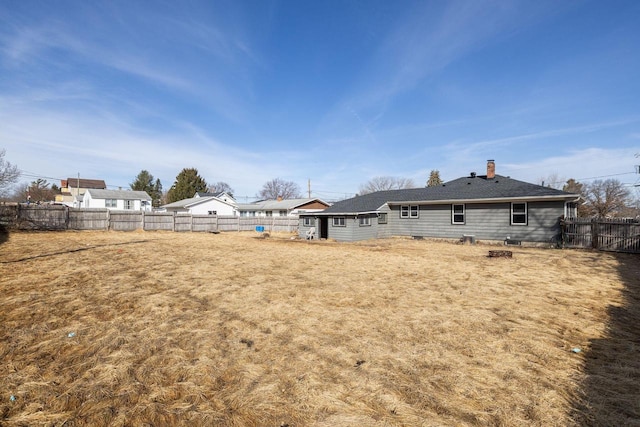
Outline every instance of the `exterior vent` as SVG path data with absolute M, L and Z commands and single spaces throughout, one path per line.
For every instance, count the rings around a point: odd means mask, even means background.
M 475 178 L 476 176 L 476 172 L 471 172 L 470 174 L 471 178 Z

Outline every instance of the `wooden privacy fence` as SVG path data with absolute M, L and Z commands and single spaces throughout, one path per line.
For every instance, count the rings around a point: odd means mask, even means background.
M 0 224 L 12 229 L 29 230 L 105 230 L 128 231 L 139 230 L 152 231 L 156 230 L 175 231 L 209 232 L 226 231 L 253 231 L 258 226 L 264 227 L 265 232 L 293 232 L 298 230 L 298 217 L 247 217 L 179 214 L 137 211 L 117 211 L 105 209 L 75 209 L 60 205 L 0 205 Z
M 635 253 L 640 253 L 640 220 L 634 219 L 600 219 L 579 218 L 575 219 L 566 219 L 562 225 L 562 232 L 563 246 L 570 248 L 590 248 L 607 251 L 611 251 Z

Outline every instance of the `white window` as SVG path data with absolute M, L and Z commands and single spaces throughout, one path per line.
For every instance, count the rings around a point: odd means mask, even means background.
M 304 217 L 303 220 L 303 225 L 307 227 L 314 226 L 315 222 L 314 218 L 310 217 Z
M 287 211 L 285 210 L 280 210 L 279 212 L 279 216 L 287 216 Z
M 565 203 L 565 218 L 576 218 L 577 216 L 577 212 L 578 204 L 575 202 L 569 202 Z
M 211 215 L 217 215 L 217 211 L 213 210 L 214 211 L 208 211 L 208 214 Z
M 511 203 L 511 225 L 527 225 L 528 220 L 527 217 L 527 205 L 526 201 L 521 203 Z
M 132 200 L 125 200 L 124 203 L 124 209 L 125 209 L 129 210 L 134 209 L 134 201 Z
M 378 224 L 386 224 L 387 222 L 387 213 L 380 213 L 378 217 Z
M 456 204 L 452 205 L 452 224 L 465 224 L 465 205 L 463 204 Z
M 345 221 L 345 217 L 334 217 L 333 220 L 333 226 L 336 227 L 345 227 L 346 225 Z
M 266 216 L 267 217 L 272 217 L 273 215 L 273 211 L 267 211 L 265 212 Z
M 400 216 L 402 218 L 418 218 L 419 216 L 419 207 L 416 205 L 403 205 L 402 207 L 401 205 Z
M 370 226 L 371 224 L 370 217 L 368 216 L 362 216 L 364 217 L 359 217 L 359 226 Z
M 117 200 L 115 199 L 105 199 L 105 207 L 110 208 L 116 208 L 117 206 Z

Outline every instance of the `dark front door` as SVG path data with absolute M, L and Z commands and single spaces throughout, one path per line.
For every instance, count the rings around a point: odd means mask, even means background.
M 320 222 L 320 238 L 323 239 L 327 239 L 328 237 L 328 218 L 326 217 L 321 217 L 319 218 Z

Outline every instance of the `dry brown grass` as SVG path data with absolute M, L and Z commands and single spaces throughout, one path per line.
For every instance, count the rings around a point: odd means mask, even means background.
M 513 259 L 487 258 L 488 246 L 394 239 L 348 244 L 296 241 L 282 235 L 260 240 L 252 233 L 209 234 L 84 232 L 14 233 L 0 247 L 0 424 L 8 426 L 60 425 L 163 426 L 369 426 L 634 424 L 640 416 L 638 393 L 638 294 L 640 267 L 637 256 L 579 251 L 514 248 Z

